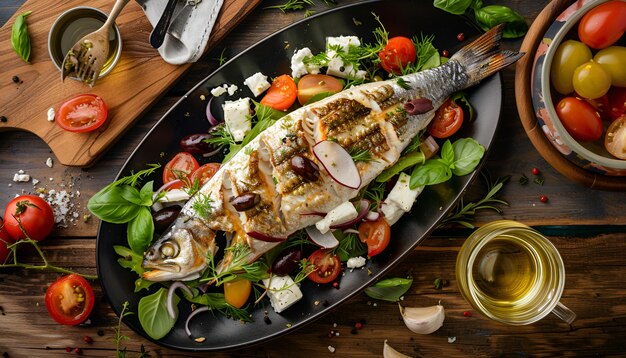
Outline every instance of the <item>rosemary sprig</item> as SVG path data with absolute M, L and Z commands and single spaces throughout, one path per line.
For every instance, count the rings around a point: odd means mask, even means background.
M 307 6 L 314 5 L 314 4 L 313 0 L 289 0 L 285 3 L 280 5 L 269 6 L 264 8 L 265 9 L 278 9 L 284 13 L 288 11 L 295 11 L 304 9 L 306 5 Z
M 360 162 L 368 162 L 373 160 L 372 156 L 370 151 L 366 149 L 362 149 L 357 147 L 351 147 L 348 152 L 352 158 L 355 163 Z
M 221 125 L 217 126 L 211 131 L 211 137 L 204 140 L 207 143 L 212 145 L 216 147 L 220 146 L 224 146 L 237 145 L 231 133 L 228 129 L 225 124 Z
M 121 324 L 122 320 L 125 316 L 133 314 L 132 312 L 128 311 L 129 302 L 125 301 L 123 304 L 122 310 L 119 317 L 117 326 L 115 330 L 115 335 L 114 339 L 116 346 L 116 358 L 125 358 L 126 354 L 126 347 L 122 348 L 120 347 L 122 341 L 131 339 L 127 336 L 121 334 Z

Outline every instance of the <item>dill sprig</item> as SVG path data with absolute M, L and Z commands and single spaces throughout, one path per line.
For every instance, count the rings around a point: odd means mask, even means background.
M 268 267 L 261 259 L 251 263 L 247 262 L 252 250 L 247 245 L 239 243 L 225 249 L 225 254 L 232 254 L 230 263 L 226 269 L 219 273 L 217 271 L 213 255 L 209 255 L 209 264 L 202 277 L 199 282 L 215 282 L 216 287 L 225 283 L 240 278 L 244 278 L 254 282 L 258 281 L 268 276 L 267 272 Z
M 232 134 L 228 129 L 225 124 L 222 124 L 217 126 L 210 132 L 211 136 L 203 141 L 216 147 L 220 146 L 224 146 L 237 145 Z
M 433 44 L 434 39 L 434 35 L 425 36 L 421 32 L 419 39 L 417 36 L 413 36 L 412 40 L 416 51 L 416 59 L 413 72 L 419 71 L 423 69 L 425 64 L 435 55 L 438 55 L 438 51 Z
M 373 160 L 372 156 L 370 151 L 366 149 L 362 149 L 357 147 L 351 147 L 348 152 L 352 158 L 355 163 L 360 162 L 368 162 Z
M 280 5 L 269 6 L 264 8 L 265 9 L 278 9 L 284 13 L 288 11 L 295 11 L 304 9 L 306 5 L 307 6 L 314 5 L 314 4 L 313 0 L 289 0 L 285 3 Z
M 372 181 L 362 192 L 361 197 L 367 199 L 371 201 L 370 210 L 375 211 L 377 210 L 380 204 L 383 200 L 385 195 L 385 189 L 386 183 L 382 182 Z
M 151 175 L 154 171 L 160 168 L 162 166 L 159 164 L 148 164 L 149 168 L 139 171 L 135 173 L 131 171 L 131 175 L 122 178 L 108 185 L 110 186 L 129 185 L 135 187 L 139 184 L 141 180 L 147 176 Z
M 212 207 L 211 205 L 213 202 L 209 195 L 201 193 L 198 194 L 193 203 L 193 209 L 198 216 L 202 218 L 207 219 L 212 211 Z

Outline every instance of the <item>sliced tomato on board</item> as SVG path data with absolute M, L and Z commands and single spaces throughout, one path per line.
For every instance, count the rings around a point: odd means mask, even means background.
M 193 186 L 196 180 L 198 181 L 200 186 L 202 186 L 211 179 L 220 168 L 220 163 L 209 163 L 201 166 L 194 171 L 193 172 L 190 177 L 190 182 Z
M 365 221 L 360 224 L 358 228 L 359 233 L 359 237 L 362 242 L 367 244 L 368 250 L 368 256 L 371 257 L 378 255 L 388 246 L 391 234 L 390 226 L 384 218 L 381 216 L 375 221 Z
M 297 87 L 295 82 L 289 75 L 281 75 L 275 79 L 263 98 L 261 99 L 260 103 L 277 110 L 286 110 L 294 104 L 297 96 Z
M 50 204 L 40 197 L 35 195 L 21 195 L 13 199 L 7 204 L 4 216 L 4 229 L 14 240 L 18 240 L 26 238 L 22 228 L 31 239 L 38 241 L 44 240 L 52 231 L 54 226 L 54 214 Z M 20 229 L 20 222 L 22 226 Z
M 449 98 L 444 103 L 436 112 L 434 119 L 431 122 L 428 127 L 429 134 L 436 138 L 446 138 L 451 136 L 457 132 L 460 129 L 464 119 L 464 114 L 462 108 Z
M 56 114 L 55 120 L 58 125 L 65 130 L 73 132 L 87 132 L 95 130 L 104 124 L 107 118 L 108 114 L 107 106 L 101 97 L 93 94 L 81 94 L 66 101 L 61 105 Z
M 343 88 L 342 82 L 336 78 L 325 74 L 308 74 L 299 79 L 297 86 L 298 91 L 297 94 L 298 102 L 302 105 L 307 104 L 313 97 L 327 93 L 328 94 L 334 94 L 340 92 Z
M 82 276 L 75 274 L 69 274 L 58 279 L 49 286 L 46 292 L 45 299 L 46 307 L 51 317 L 58 323 L 68 325 L 76 325 L 81 323 L 87 319 L 93 308 L 94 302 L 94 295 L 92 287 Z
M 311 254 L 308 258 L 308 261 L 312 263 L 316 268 L 308 275 L 308 278 L 317 283 L 322 284 L 328 283 L 334 281 L 339 275 L 341 271 L 341 262 L 338 255 L 332 253 L 332 251 L 327 249 L 319 249 Z
M 193 155 L 187 152 L 179 152 L 165 165 L 162 178 L 164 184 L 177 179 L 185 180 L 189 179 L 189 175 L 199 168 L 199 164 Z
M 388 73 L 401 74 L 403 68 L 407 67 L 408 64 L 414 62 L 416 59 L 416 51 L 413 42 L 408 37 L 398 36 L 390 39 L 385 47 L 380 51 L 379 56 L 381 63 L 381 65 Z

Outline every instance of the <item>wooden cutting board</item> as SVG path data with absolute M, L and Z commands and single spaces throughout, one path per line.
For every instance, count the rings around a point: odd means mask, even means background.
M 0 130 L 24 130 L 32 132 L 48 144 L 60 163 L 69 166 L 90 166 L 108 148 L 174 83 L 177 78 L 189 68 L 190 64 L 176 66 L 166 63 L 149 44 L 148 40 L 152 28 L 139 5 L 133 1 L 127 4 L 116 22 L 122 34 L 123 48 L 120 60 L 111 73 L 99 80 L 93 89 L 74 80 L 66 80 L 63 84 L 59 72 L 48 55 L 47 42 L 48 33 L 55 19 L 66 10 L 77 6 L 88 5 L 109 13 L 114 4 L 114 0 L 92 0 L 87 3 L 83 0 L 27 0 L 13 16 L 0 30 L 0 115 L 8 118 L 7 122 L 0 122 Z M 73 133 L 62 130 L 54 122 L 47 122 L 47 112 L 50 107 L 57 108 L 66 99 L 81 93 L 93 93 L 102 97 L 108 106 L 109 114 L 108 123 L 96 131 L 89 133 Z M 207 50 L 215 46 L 247 15 L 259 4 L 262 0 L 225 0 L 212 32 Z M 27 20 L 32 49 L 29 63 L 25 63 L 13 51 L 10 44 L 11 28 L 16 16 L 28 10 L 32 11 Z M 13 76 L 18 76 L 22 82 L 16 85 L 12 80 Z

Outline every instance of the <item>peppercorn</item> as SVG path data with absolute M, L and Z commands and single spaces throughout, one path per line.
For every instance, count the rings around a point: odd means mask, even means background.
M 264 322 L 269 325 L 270 324 L 272 323 L 271 318 L 270 320 L 269 316 L 264 316 Z
M 549 200 L 547 196 L 545 195 L 541 195 L 539 199 L 542 203 L 547 203 Z
M 66 347 L 66 352 L 70 353 L 72 350 L 72 348 L 70 347 Z
M 13 82 L 16 83 L 20 83 L 20 78 L 17 76 L 13 76 L 12 79 Z
M 74 353 L 81 355 L 82 353 L 82 352 L 81 348 L 77 347 L 74 349 Z
M 83 339 L 84 342 L 88 344 L 89 344 L 93 343 L 93 339 L 89 336 L 84 336 Z
M 457 35 L 457 40 L 460 42 L 464 41 L 465 38 L 464 33 L 462 33 L 462 32 Z
M 3 116 L 0 116 L 0 122 L 2 122 L 6 123 L 8 121 L 7 117 Z
M 357 329 L 361 329 L 363 328 L 363 324 L 359 322 L 355 323 L 354 327 Z
M 449 57 L 449 51 L 447 50 L 443 50 L 442 52 L 442 56 L 445 57 Z
M 339 289 L 339 283 L 336 281 L 332 283 L 333 288 L 338 289 Z
M 532 174 L 534 175 L 538 175 L 540 174 L 540 170 L 538 168 L 534 167 L 533 169 L 532 167 Z

